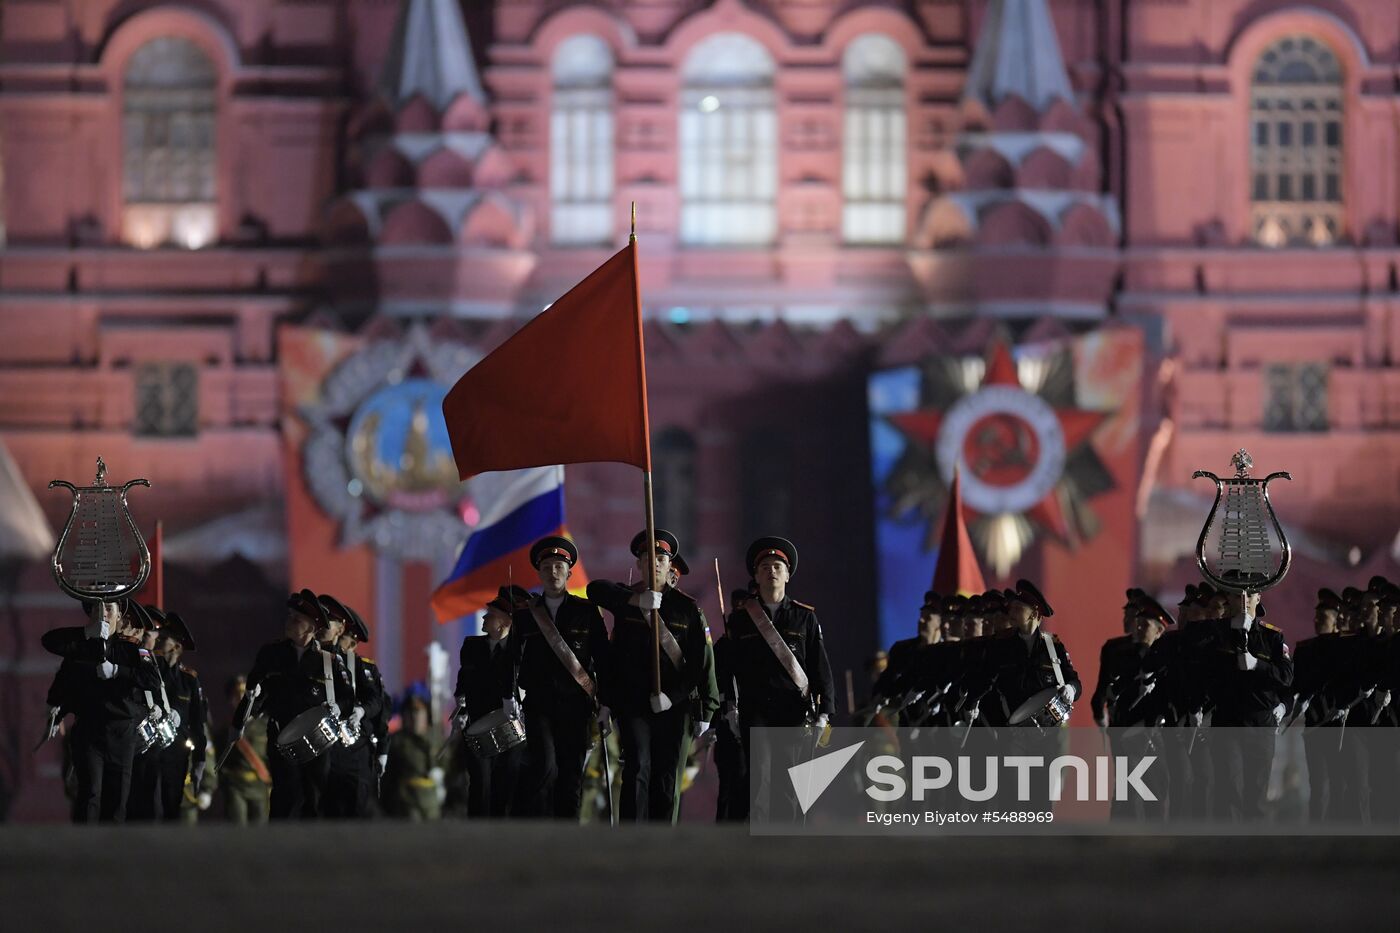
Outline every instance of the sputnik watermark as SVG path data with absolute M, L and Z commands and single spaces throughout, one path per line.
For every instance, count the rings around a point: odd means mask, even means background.
M 1098 755 L 1090 759 L 1075 755 L 1060 755 L 1048 761 L 1042 756 L 1012 755 L 983 757 L 981 771 L 970 756 L 960 756 L 953 760 L 937 756 L 915 756 L 910 763 L 908 780 L 904 775 L 905 761 L 892 755 L 880 755 L 866 762 L 867 795 L 877 801 L 890 802 L 909 798 L 918 802 L 924 801 L 928 793 L 955 787 L 961 799 L 978 804 L 997 798 L 1002 789 L 1001 776 L 1005 770 L 1015 771 L 1015 801 L 1031 802 L 1034 781 L 1046 785 L 1049 801 L 1059 801 L 1063 796 L 1065 772 L 1074 772 L 1075 800 L 1126 801 L 1132 799 L 1154 802 L 1158 799 L 1142 778 L 1157 760 L 1155 756 L 1142 757 L 1132 762 L 1125 756 Z

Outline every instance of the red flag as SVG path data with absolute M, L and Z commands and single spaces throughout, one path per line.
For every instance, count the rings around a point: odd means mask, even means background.
M 629 244 L 461 377 L 443 401 L 443 410 L 461 480 L 483 472 L 570 463 L 604 461 L 628 463 L 650 471 L 645 368 L 635 244 Z
M 955 467 L 944 518 L 939 551 L 932 584 L 933 590 L 944 596 L 959 594 L 968 595 L 980 594 L 987 589 L 970 537 L 962 511 L 959 470 Z

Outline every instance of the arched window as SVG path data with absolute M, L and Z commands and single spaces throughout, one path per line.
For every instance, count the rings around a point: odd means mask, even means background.
M 1318 39 L 1301 35 L 1286 37 L 1272 44 L 1260 57 L 1253 73 L 1251 118 L 1252 130 L 1252 228 L 1255 241 L 1265 246 L 1306 245 L 1326 246 L 1336 241 L 1342 232 L 1343 87 L 1341 69 L 1336 55 Z
M 217 233 L 215 128 L 217 75 L 214 65 L 191 40 L 164 36 L 147 42 L 129 59 L 124 80 L 124 239 L 139 247 L 151 247 L 169 244 L 197 248 L 212 242 Z
M 550 169 L 552 210 L 551 233 L 554 242 L 562 244 L 593 244 L 610 242 L 613 236 L 614 150 L 613 96 L 612 89 L 613 57 L 607 43 L 593 35 L 577 35 L 562 41 L 556 50 L 552 65 L 553 89 L 550 150 Z
M 904 89 L 905 55 L 896 42 L 879 34 L 862 35 L 851 43 L 843 57 L 845 100 L 843 182 L 843 238 L 847 243 L 899 244 L 905 239 L 906 125 Z
M 759 42 L 742 34 L 726 33 L 709 37 L 694 48 L 684 64 L 680 122 L 681 240 L 688 244 L 762 245 L 772 243 L 776 236 L 777 137 L 773 82 L 775 67 L 772 58 Z
M 657 523 L 677 535 L 683 549 L 692 548 L 697 544 L 698 523 L 696 505 L 696 444 L 694 438 L 683 429 L 672 427 L 658 432 L 653 441 L 653 457 L 655 508 Z

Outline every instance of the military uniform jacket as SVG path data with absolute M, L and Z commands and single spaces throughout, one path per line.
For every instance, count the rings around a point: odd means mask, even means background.
M 474 721 L 502 707 L 504 699 L 512 695 L 512 680 L 513 668 L 508 644 L 505 640 L 493 651 L 489 636 L 483 634 L 464 638 L 459 655 L 460 663 L 455 695 L 465 700 L 467 714 Z
M 525 703 L 536 710 L 563 707 L 592 707 L 593 702 L 552 649 L 540 630 L 531 608 L 522 608 L 515 611 L 506 644 L 512 663 L 519 665 L 519 686 L 525 690 Z M 552 619 L 559 634 L 572 651 L 582 668 L 594 681 L 596 691 L 609 676 L 610 645 L 606 626 L 597 606 L 587 600 L 567 593 Z M 544 596 L 536 596 L 532 604 L 548 614 Z
M 1281 631 L 1257 620 L 1247 631 L 1233 628 L 1228 618 L 1195 623 L 1203 631 L 1197 648 L 1203 653 L 1208 692 L 1214 707 L 1212 726 L 1260 726 L 1273 724 L 1275 706 L 1290 698 L 1294 666 Z M 1253 671 L 1240 670 L 1238 660 L 1246 648 L 1258 661 Z
M 903 673 L 893 686 L 895 696 L 901 696 L 911 691 L 923 692 L 924 696 L 918 705 L 924 710 L 928 725 L 949 725 L 959 720 L 956 707 L 961 697 L 964 675 L 963 664 L 967 643 L 959 640 L 917 645 Z
M 46 632 L 41 639 L 43 647 L 64 659 L 56 676 L 50 698 L 85 722 L 95 725 L 108 722 L 145 719 L 148 711 L 143 692 L 160 690 L 160 674 L 150 653 L 127 641 L 114 637 L 106 639 L 88 638 L 83 627 L 65 627 Z M 115 676 L 105 680 L 97 677 L 97 666 L 109 661 L 116 666 Z
M 179 715 L 180 723 L 177 733 L 176 746 L 183 747 L 186 740 L 190 741 L 194 750 L 202 755 L 207 743 L 206 725 L 207 705 L 197 673 L 183 665 L 171 666 L 162 656 L 155 660 L 165 683 L 166 696 L 171 708 Z M 156 702 L 160 701 L 159 695 L 155 695 Z
M 911 684 L 912 663 L 922 643 L 922 639 L 917 637 L 895 641 L 888 651 L 887 666 L 876 681 L 872 689 L 873 696 L 888 698 L 901 695 L 909 689 Z
M 1145 703 L 1148 721 L 1173 726 L 1192 725 L 1192 713 L 1206 710 L 1211 702 L 1205 670 L 1205 654 L 1201 646 L 1205 629 L 1200 622 L 1191 622 L 1162 634 L 1153 644 L 1144 660 L 1144 669 L 1154 680 L 1156 687 Z
M 1305 724 L 1338 726 L 1341 722 L 1332 716 L 1358 695 L 1358 685 L 1353 666 L 1352 642 L 1357 636 L 1333 632 L 1299 641 L 1294 650 L 1293 712 L 1304 699 L 1309 704 L 1304 717 Z
M 337 647 L 336 652 L 346 664 L 352 685 L 354 702 L 351 706 L 359 705 L 366 712 L 361 724 L 361 737 L 352 748 L 359 748 L 369 742 L 371 736 L 378 734 L 378 724 L 381 719 L 386 719 L 387 695 L 379 669 L 372 659 L 342 651 Z
M 1006 724 L 1011 714 L 1025 701 L 1038 692 L 1057 685 L 1054 668 L 1039 627 L 1028 643 L 1017 632 L 1000 633 L 987 639 L 982 660 L 982 681 L 990 686 L 988 699 L 980 702 L 981 711 L 993 725 Z M 1051 639 L 1065 683 L 1072 686 L 1077 697 L 1081 690 L 1080 680 L 1061 641 L 1052 634 Z
M 613 615 L 610 674 L 602 684 L 602 702 L 615 710 L 636 713 L 648 711 L 652 686 L 652 634 L 650 616 L 627 601 L 643 588 L 640 582 L 630 587 L 610 581 L 593 581 L 588 587 L 589 600 Z M 713 648 L 705 616 L 693 598 L 676 588 L 668 586 L 664 589 L 660 611 L 661 619 L 682 650 L 682 665 L 679 671 L 663 650 L 660 660 L 662 690 L 676 707 L 685 704 L 693 693 L 698 697 L 700 721 L 709 721 L 718 709 L 720 701 L 716 680 Z
M 298 659 L 296 645 L 288 638 L 262 646 L 246 679 L 250 691 L 260 684 L 264 687 L 260 707 L 267 714 L 269 740 L 275 743 L 281 729 L 303 712 L 327 701 L 322 653 L 329 650 L 332 658 L 332 673 L 340 717 L 347 716 L 356 703 L 343 657 L 337 650 L 322 647 L 313 640 Z
M 1345 705 L 1353 700 L 1357 700 L 1347 719 L 1347 727 L 1370 726 L 1374 718 L 1376 726 L 1394 726 L 1400 723 L 1400 677 L 1396 676 L 1400 668 L 1400 641 L 1393 634 L 1379 633 L 1374 635 L 1363 633 L 1346 636 L 1344 656 L 1340 663 L 1344 670 L 1346 686 L 1340 692 L 1339 702 Z M 1381 706 L 1385 690 L 1392 691 L 1391 704 Z M 1374 687 L 1371 697 L 1362 697 L 1363 692 Z
M 800 691 L 743 607 L 728 616 L 726 633 L 734 642 L 734 667 L 744 705 L 766 703 L 771 701 L 792 705 L 800 700 Z M 769 617 L 776 630 L 793 654 L 808 680 L 810 697 L 815 701 L 818 712 L 830 715 L 834 712 L 834 683 L 817 616 L 813 607 L 786 596 Z M 756 598 L 750 601 L 768 615 L 768 608 Z
M 1129 686 L 1121 681 L 1130 666 L 1136 674 L 1140 657 L 1131 636 L 1124 635 L 1108 639 L 1103 645 L 1100 652 L 1097 683 L 1091 698 L 1091 707 L 1095 720 L 1101 719 L 1110 703 L 1110 698 L 1122 693 Z

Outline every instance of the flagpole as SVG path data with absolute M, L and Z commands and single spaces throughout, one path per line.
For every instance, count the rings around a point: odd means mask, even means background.
M 645 381 L 644 377 L 642 381 L 643 394 L 641 400 L 647 454 L 643 480 L 644 506 L 648 561 L 648 576 L 645 589 L 661 591 L 656 584 L 656 568 L 657 562 L 652 472 L 650 468 L 650 440 Z M 653 608 L 651 612 L 652 634 L 652 693 L 653 709 L 658 712 L 670 708 L 669 699 L 661 692 L 660 633 L 661 620 L 659 610 Z M 633 200 L 630 207 L 630 228 L 628 244 L 633 247 L 634 281 L 636 274 L 636 204 Z M 640 354 L 639 365 L 644 369 L 644 338 L 642 332 L 642 317 L 639 283 L 636 290 L 638 333 Z

